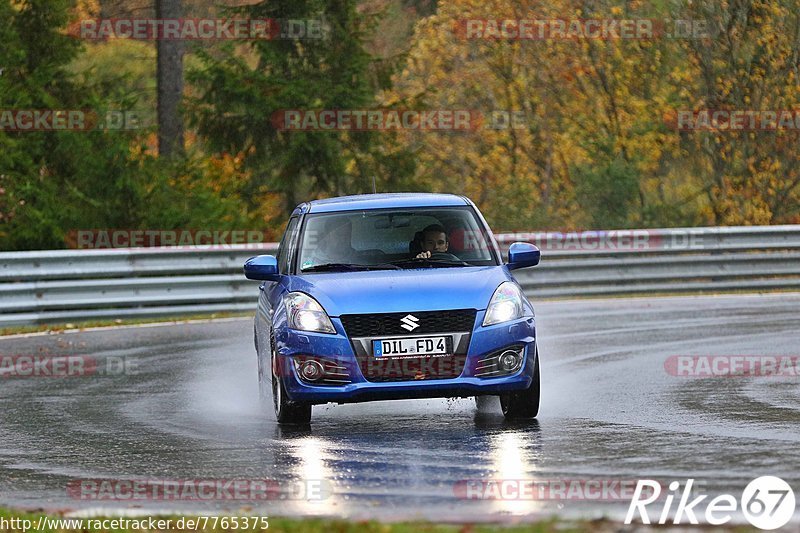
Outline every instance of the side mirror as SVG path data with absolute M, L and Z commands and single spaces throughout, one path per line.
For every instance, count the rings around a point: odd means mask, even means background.
M 271 255 L 260 255 L 247 260 L 244 266 L 244 273 L 247 278 L 253 280 L 278 281 L 281 276 L 278 271 L 277 259 Z
M 524 242 L 515 242 L 510 245 L 508 253 L 508 260 L 507 269 L 512 270 L 535 266 L 540 262 L 541 253 L 537 246 Z

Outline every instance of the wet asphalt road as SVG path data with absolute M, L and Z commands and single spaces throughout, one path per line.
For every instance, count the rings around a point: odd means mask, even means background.
M 404 401 L 315 407 L 311 430 L 281 431 L 270 413 L 259 409 L 251 319 L 0 339 L 0 355 L 41 353 L 87 355 L 103 360 L 123 357 L 137 365 L 127 375 L 72 378 L 0 378 L 0 505 L 46 509 L 235 510 L 244 507 L 262 515 L 328 515 L 391 520 L 420 518 L 457 521 L 528 520 L 555 513 L 569 517 L 624 516 L 628 501 L 601 502 L 576 496 L 546 500 L 470 500 L 459 498 L 459 481 L 485 479 L 548 480 L 697 480 L 708 494 L 732 493 L 737 499 L 751 478 L 777 474 L 792 485 L 800 503 L 800 377 L 698 379 L 671 376 L 663 362 L 672 355 L 800 355 L 800 294 L 535 302 L 543 379 L 543 405 L 538 422 L 505 424 L 496 404 L 478 413 L 473 399 Z M 97 479 L 270 479 L 300 491 L 300 480 L 319 480 L 327 497 L 311 501 L 302 498 L 246 504 L 228 500 L 208 502 L 176 501 L 101 502 L 77 499 L 66 490 L 74 480 Z M 793 521 L 800 521 L 800 504 Z

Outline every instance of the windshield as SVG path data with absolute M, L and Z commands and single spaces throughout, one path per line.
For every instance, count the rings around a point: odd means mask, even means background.
M 298 266 L 300 272 L 348 269 L 432 268 L 454 266 L 484 266 L 497 264 L 491 250 L 490 241 L 472 208 L 430 208 L 396 209 L 327 213 L 307 216 L 303 231 Z

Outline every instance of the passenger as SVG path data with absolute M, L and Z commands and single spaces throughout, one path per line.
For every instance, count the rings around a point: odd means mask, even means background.
M 331 263 L 349 263 L 353 262 L 355 251 L 352 246 L 352 223 L 348 218 L 338 217 L 326 222 L 323 234 L 318 244 L 312 253 L 310 259 L 310 264 L 304 264 L 303 268 L 314 265 L 313 266 Z

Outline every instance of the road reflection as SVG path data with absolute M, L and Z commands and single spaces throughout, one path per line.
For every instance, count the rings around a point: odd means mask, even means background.
M 326 499 L 297 500 L 293 504 L 301 514 L 329 514 L 358 516 L 364 512 L 364 496 L 369 495 L 369 507 L 392 506 L 391 502 L 399 496 L 410 505 L 407 518 L 413 518 L 415 503 L 427 507 L 436 502 L 453 503 L 455 499 L 470 508 L 470 514 L 524 515 L 541 511 L 541 503 L 527 499 L 502 499 L 495 495 L 467 494 L 457 489 L 467 481 L 510 480 L 530 480 L 537 477 L 537 462 L 542 458 L 541 427 L 536 420 L 514 423 L 506 422 L 502 416 L 469 411 L 456 413 L 416 416 L 380 416 L 360 417 L 357 412 L 318 419 L 312 427 L 275 427 L 274 443 L 276 458 L 287 470 L 280 475 L 290 479 L 318 480 L 333 490 Z M 387 509 L 387 514 L 398 513 L 396 509 Z

